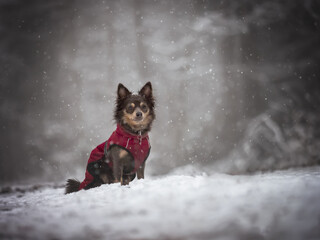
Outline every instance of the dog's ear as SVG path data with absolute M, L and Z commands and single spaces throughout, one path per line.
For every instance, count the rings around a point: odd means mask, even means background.
M 119 83 L 117 92 L 118 98 L 119 99 L 124 99 L 128 96 L 132 94 L 123 84 Z
M 153 98 L 152 91 L 152 87 L 151 82 L 147 82 L 142 88 L 139 92 L 139 95 L 145 97 L 146 99 L 150 99 Z

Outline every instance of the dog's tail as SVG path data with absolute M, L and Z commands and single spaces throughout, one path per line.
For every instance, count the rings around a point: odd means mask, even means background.
M 69 194 L 70 193 L 79 191 L 80 181 L 79 181 L 76 179 L 68 179 L 65 187 L 65 194 Z

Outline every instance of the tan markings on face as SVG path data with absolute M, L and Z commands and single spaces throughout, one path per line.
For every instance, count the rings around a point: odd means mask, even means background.
M 136 112 L 135 110 L 133 114 L 131 114 L 125 113 L 123 118 L 124 122 L 125 123 L 129 125 L 136 131 L 138 131 L 146 127 L 152 120 L 152 116 L 150 115 L 149 114 L 149 110 L 145 113 L 142 112 L 143 116 L 143 117 L 140 121 L 136 121 L 134 120 Z
M 134 103 L 130 103 L 130 105 L 129 103 L 125 109 L 125 113 L 130 114 L 132 114 L 135 108 L 135 104 Z
M 141 112 L 142 113 L 142 117 L 140 121 L 136 121 L 136 123 L 141 122 L 149 115 L 149 109 L 145 109 L 145 111 L 139 107 L 135 107 L 137 108 L 131 113 L 126 110 L 124 110 L 124 117 L 129 120 L 134 121 L 135 121 L 136 117 L 136 113 L 139 112 Z
M 129 153 L 125 150 L 120 150 L 119 154 L 119 158 L 123 158 Z
M 140 107 L 143 113 L 144 112 L 145 113 L 149 111 L 149 110 L 147 106 L 144 102 L 141 102 L 140 105 Z

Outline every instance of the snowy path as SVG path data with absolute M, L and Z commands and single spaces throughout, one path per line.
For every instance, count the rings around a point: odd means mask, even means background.
M 63 189 L 46 188 L 32 192 L 0 194 L 0 239 L 109 239 L 221 239 L 282 239 L 320 239 L 320 166 L 306 169 L 282 171 L 271 173 L 248 176 L 233 176 L 221 174 L 193 176 L 176 175 L 135 181 L 128 187 L 122 187 L 117 184 L 107 185 L 97 188 L 67 195 L 63 195 Z

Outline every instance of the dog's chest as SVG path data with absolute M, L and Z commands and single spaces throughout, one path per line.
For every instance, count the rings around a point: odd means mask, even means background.
M 115 131 L 108 140 L 107 143 L 107 149 L 114 144 L 122 147 L 126 149 L 130 152 L 134 159 L 134 168 L 133 172 L 136 172 L 148 157 L 150 150 L 151 146 L 150 148 L 149 140 L 148 136 L 140 137 L 136 137 L 124 136 L 119 134 Z

